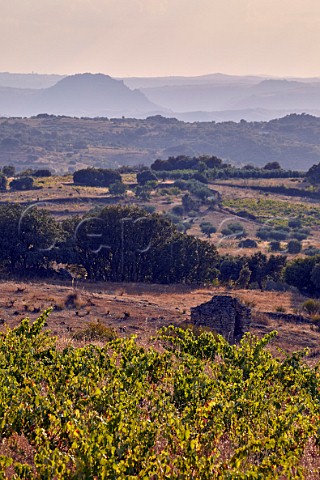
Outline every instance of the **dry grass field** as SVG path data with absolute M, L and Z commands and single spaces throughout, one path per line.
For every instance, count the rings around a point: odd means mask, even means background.
M 251 332 L 260 337 L 273 330 L 278 330 L 278 335 L 271 345 L 272 351 L 277 354 L 277 347 L 289 352 L 306 348 L 310 349 L 309 359 L 313 362 L 320 358 L 320 331 L 315 325 L 290 323 L 280 320 L 271 320 L 266 313 L 280 310 L 289 313 L 298 313 L 305 298 L 297 294 L 240 290 L 231 291 L 221 288 L 195 288 L 188 286 L 176 286 L 109 283 L 92 283 L 82 282 L 75 286 L 66 283 L 20 282 L 9 281 L 1 283 L 0 318 L 2 331 L 8 326 L 12 328 L 17 325 L 22 318 L 28 317 L 33 321 L 44 309 L 53 308 L 46 326 L 63 343 L 72 341 L 73 335 L 81 331 L 90 323 L 98 322 L 114 329 L 119 336 L 136 335 L 139 343 L 143 345 L 153 344 L 152 338 L 161 326 L 172 324 L 178 326 L 190 323 L 190 308 L 207 301 L 214 295 L 226 294 L 235 296 L 252 308 L 253 318 Z

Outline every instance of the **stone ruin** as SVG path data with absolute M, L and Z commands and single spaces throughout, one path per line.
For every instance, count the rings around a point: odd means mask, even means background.
M 191 309 L 191 322 L 198 326 L 204 326 L 212 328 L 217 333 L 222 335 L 228 342 L 233 343 L 238 342 L 249 329 L 251 322 L 251 310 L 244 305 L 236 298 L 226 295 L 219 295 L 214 297 L 209 301 Z

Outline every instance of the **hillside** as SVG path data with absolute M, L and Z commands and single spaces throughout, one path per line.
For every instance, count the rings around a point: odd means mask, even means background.
M 161 116 L 152 116 L 144 120 L 133 119 L 83 118 L 58 117 L 46 115 L 41 115 L 34 118 L 13 118 L 0 120 L 0 165 L 13 164 L 20 170 L 25 168 L 48 167 L 57 172 L 73 171 L 84 166 L 112 166 L 142 164 L 149 165 L 157 158 L 165 159 L 172 155 L 184 155 L 212 154 L 235 164 L 252 164 L 261 166 L 270 161 L 278 161 L 285 169 L 306 170 L 314 164 L 320 162 L 320 118 L 304 115 L 292 115 L 268 122 L 222 122 L 185 123 L 174 119 L 167 119 Z M 52 99 L 51 93 L 46 99 L 49 103 Z M 59 91 L 59 84 L 55 88 Z

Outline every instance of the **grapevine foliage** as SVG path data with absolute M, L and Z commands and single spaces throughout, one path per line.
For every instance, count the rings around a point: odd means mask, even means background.
M 206 332 L 196 336 L 191 332 L 170 327 L 161 330 L 158 337 L 164 348 L 157 350 L 138 347 L 134 337 L 114 340 L 102 348 L 92 345 L 77 349 L 70 347 L 58 351 L 54 338 L 41 331 L 49 312 L 45 312 L 32 326 L 27 318 L 20 326 L 0 336 L 0 423 L 2 444 L 15 435 L 25 436 L 34 453 L 33 462 L 19 463 L 11 456 L 0 455 L 0 478 L 5 478 L 11 468 L 14 479 L 99 479 L 209 479 L 252 479 L 303 478 L 304 474 L 300 461 L 310 438 L 319 443 L 319 370 L 305 365 L 302 360 L 304 354 L 296 353 L 281 360 L 273 357 L 265 347 L 276 333 L 269 334 L 261 340 L 247 334 L 239 346 L 229 345 L 222 337 Z

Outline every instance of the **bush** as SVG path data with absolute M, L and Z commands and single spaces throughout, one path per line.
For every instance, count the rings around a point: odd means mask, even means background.
M 274 161 L 275 162 L 270 162 L 266 164 L 263 168 L 265 170 L 280 170 L 281 168 L 280 164 L 278 162 Z
M 296 240 L 291 240 L 290 242 L 289 240 L 287 247 L 288 253 L 292 254 L 296 254 L 300 253 L 302 249 L 302 245 L 300 241 Z
M 109 187 L 109 193 L 113 195 L 123 195 L 126 191 L 126 187 L 122 182 L 116 181 L 118 182 L 112 183 Z
M 308 235 L 308 234 L 302 231 L 293 231 L 292 233 L 291 231 L 290 237 L 299 241 L 301 241 L 307 239 Z
M 221 232 L 224 236 L 228 236 L 233 235 L 237 238 L 245 237 L 247 234 L 242 224 L 238 222 L 232 222 L 234 223 L 229 223 L 226 228 L 224 228 Z
M 34 181 L 32 177 L 22 177 L 15 179 L 10 182 L 10 189 L 20 191 L 25 190 L 29 190 L 33 188 Z
M 318 300 L 308 299 L 310 300 L 306 300 L 302 305 L 302 309 L 307 313 L 310 315 L 314 315 L 320 312 L 320 303 Z
M 142 207 L 146 212 L 151 214 L 155 212 L 156 211 L 156 207 L 153 205 L 143 205 Z
M 117 182 L 121 182 L 121 175 L 117 172 L 113 170 L 109 169 L 103 169 L 87 168 L 76 171 L 73 175 L 73 179 L 74 183 L 87 186 L 108 187 L 112 184 Z
M 294 218 L 296 219 L 292 219 L 288 221 L 288 226 L 291 228 L 300 228 L 302 227 L 302 223 L 300 219 L 298 218 Z
M 15 167 L 11 165 L 7 165 L 3 167 L 2 170 L 3 175 L 5 175 L 7 177 L 13 177 L 15 174 Z
M 7 178 L 4 174 L 0 173 L 0 190 L 6 190 L 7 184 Z
M 145 185 L 146 183 L 150 181 L 155 182 L 159 181 L 158 180 L 157 176 L 150 170 L 145 170 L 143 171 L 138 173 L 137 176 L 137 181 L 139 185 Z
M 315 256 L 320 254 L 320 249 L 314 246 L 311 245 L 309 246 L 303 250 L 303 253 L 308 256 Z
M 202 222 L 200 225 L 201 231 L 209 238 L 211 238 L 211 234 L 216 232 L 216 228 L 209 222 Z
M 138 185 L 135 189 L 135 195 L 139 198 L 145 201 L 149 200 L 151 195 L 151 191 L 150 188 L 147 187 L 147 185 Z
M 251 239 L 246 239 L 241 241 L 240 241 L 238 245 L 241 248 L 257 248 L 258 246 L 257 242 L 255 240 Z
M 294 260 L 287 265 L 284 272 L 285 280 L 288 284 L 298 288 L 300 292 L 307 293 L 313 295 L 318 289 L 315 283 L 315 274 L 314 267 L 318 264 L 319 260 L 319 256 L 313 256 L 315 257 L 299 258 Z
M 282 244 L 278 241 L 273 241 L 269 243 L 270 252 L 271 251 L 273 252 L 280 251 L 282 250 L 281 245 Z
M 182 205 L 177 205 L 172 208 L 172 213 L 176 215 L 181 216 L 184 214 L 184 209 Z
M 288 235 L 288 233 L 284 230 L 271 230 L 269 235 L 271 236 L 269 237 L 275 240 L 282 241 L 287 239 Z
M 33 171 L 32 174 L 33 177 L 50 177 L 52 174 L 50 170 L 48 169 L 40 169 Z
M 112 328 L 104 326 L 104 325 L 98 322 L 99 323 L 90 323 L 83 329 L 73 335 L 73 338 L 77 340 L 94 341 L 104 341 L 109 342 L 115 340 L 117 336 L 116 332 Z

